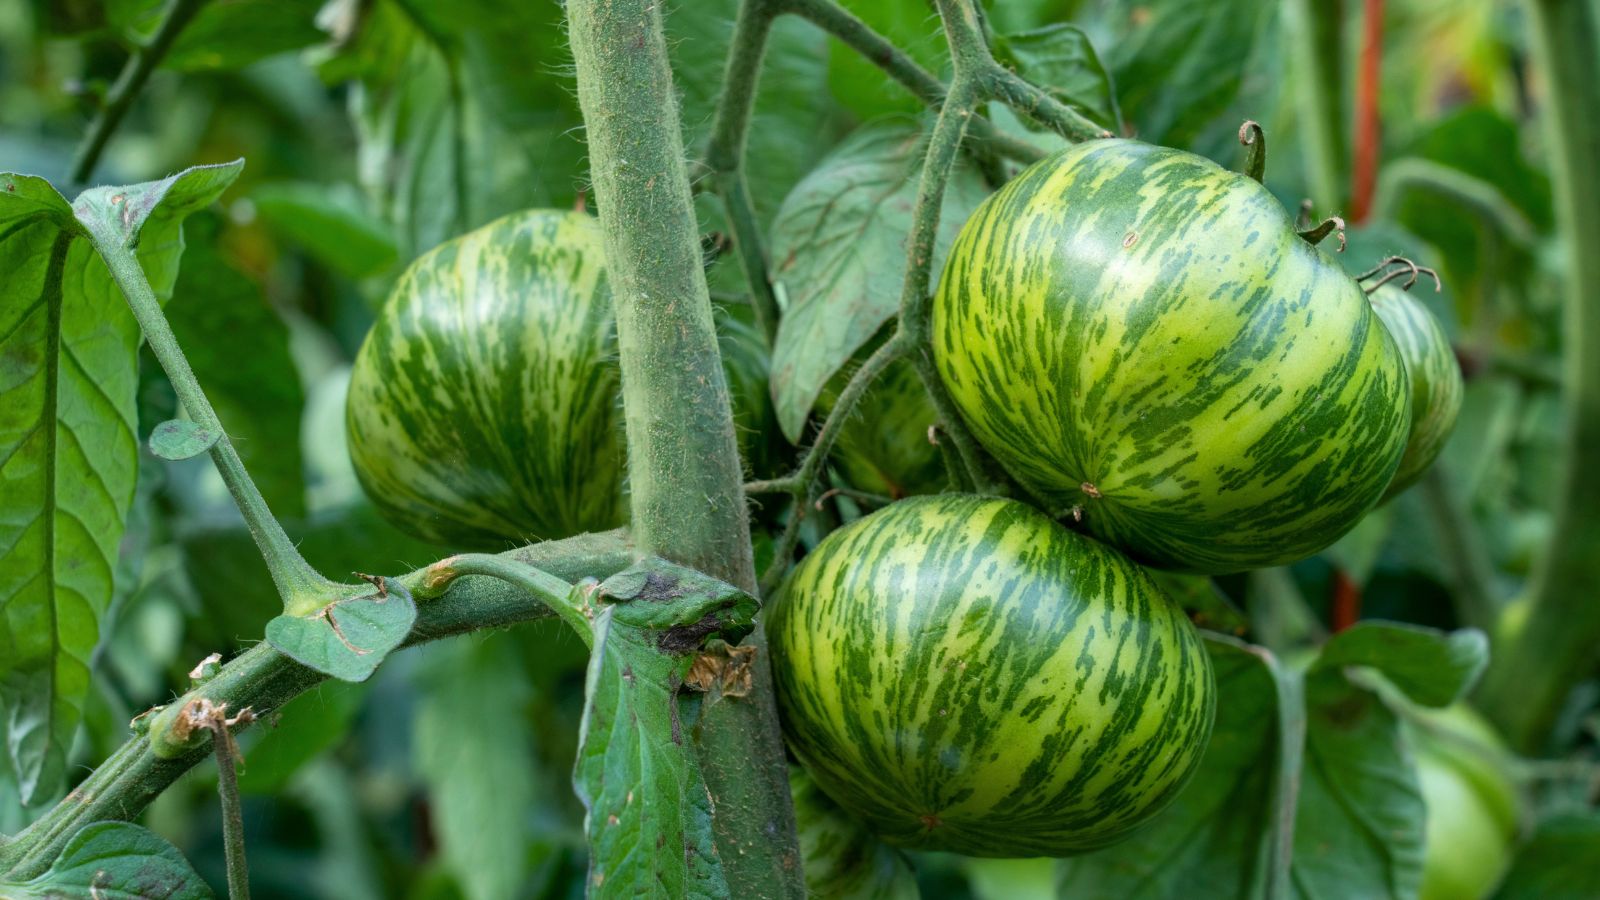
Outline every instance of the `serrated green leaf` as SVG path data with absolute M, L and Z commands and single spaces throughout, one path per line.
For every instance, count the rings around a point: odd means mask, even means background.
M 1346 666 L 1363 666 L 1375 669 L 1414 701 L 1427 706 L 1444 707 L 1460 698 L 1476 681 L 1488 661 L 1488 638 L 1480 631 L 1471 628 L 1448 632 L 1401 623 L 1363 621 L 1334 636 L 1323 648 L 1311 671 L 1315 673 Z
M 904 273 L 906 248 L 924 146 L 920 130 L 907 121 L 888 121 L 858 129 L 801 181 L 784 201 L 771 231 L 772 278 L 783 285 L 789 304 L 780 323 L 772 360 L 772 387 L 780 425 L 790 441 L 799 441 L 813 405 L 831 378 L 897 313 Z M 943 256 L 963 223 L 988 192 L 980 177 L 968 170 L 958 169 L 947 190 L 935 247 L 934 272 L 941 272 Z
M 1371 691 L 1352 684 L 1334 668 L 1309 673 L 1304 684 L 1307 713 L 1306 748 L 1295 826 L 1292 877 L 1294 896 L 1309 899 L 1333 897 L 1390 898 L 1404 900 L 1415 897 L 1421 879 L 1426 811 L 1411 756 L 1402 738 L 1399 718 Z
M 540 801 L 538 742 L 525 714 L 531 695 L 525 670 L 516 656 L 517 645 L 505 634 L 481 640 L 456 640 L 431 652 L 421 679 L 424 691 L 414 722 L 413 743 L 417 769 L 427 788 L 442 857 L 470 900 L 496 900 L 517 895 L 520 887 L 529 882 L 536 859 L 532 855 L 529 815 Z
M 1039 28 L 995 37 L 993 42 L 996 58 L 1033 83 L 1100 125 L 1119 133 L 1121 125 L 1114 84 L 1087 34 L 1075 26 L 1064 23 L 1055 23 Z
M 98 822 L 83 827 L 68 842 L 47 872 L 27 882 L 8 882 L 0 877 L 0 896 L 10 900 L 110 900 L 114 898 L 142 898 L 146 900 L 208 900 L 215 895 L 174 846 L 140 826 L 121 822 Z
M 0 707 L 9 722 L 8 749 L 24 803 L 39 802 L 63 788 L 66 753 L 80 720 L 89 685 L 89 662 L 111 594 L 118 546 L 132 500 L 138 464 L 135 413 L 139 332 L 127 304 L 83 233 L 91 227 L 121 246 L 137 245 L 136 257 L 160 301 L 171 295 L 183 244 L 181 221 L 196 208 L 212 201 L 237 173 L 240 164 L 190 169 L 156 183 L 87 190 L 71 205 L 42 178 L 0 173 L 0 252 L 9 270 L 0 292 L 0 496 Z
M 699 650 L 713 635 L 735 640 L 752 629 L 756 602 L 744 592 L 697 572 L 656 559 L 649 559 L 604 581 L 595 592 L 594 641 L 587 674 L 574 786 L 587 811 L 585 827 L 590 849 L 589 891 L 610 896 L 728 897 L 729 892 L 711 830 L 711 799 L 702 774 L 679 692 Z
M 693 658 L 661 653 L 651 632 L 614 621 L 621 606 L 606 606 L 594 619 L 594 644 L 586 680 L 586 700 L 573 786 L 586 808 L 585 826 L 590 854 L 587 890 L 593 895 L 726 898 L 731 896 L 713 838 L 711 801 L 681 709 L 678 690 Z
M 221 438 L 221 432 L 206 428 L 188 420 L 170 420 L 158 424 L 152 431 L 149 441 L 151 452 L 163 459 L 175 461 L 192 458 L 209 450 Z
M 1060 870 L 1060 896 L 1138 898 L 1183 897 L 1206 898 L 1264 897 L 1286 888 L 1289 842 L 1292 833 L 1304 722 L 1297 675 L 1283 666 L 1270 652 L 1227 637 L 1206 635 L 1218 687 L 1217 717 L 1209 746 L 1194 779 L 1168 809 L 1130 839 L 1105 850 L 1064 861 Z
M 385 596 L 375 592 L 329 604 L 305 616 L 282 614 L 267 624 L 266 639 L 274 648 L 309 667 L 344 681 L 361 682 L 369 678 L 383 660 L 405 640 L 415 621 L 417 608 L 408 590 L 396 580 L 387 579 Z

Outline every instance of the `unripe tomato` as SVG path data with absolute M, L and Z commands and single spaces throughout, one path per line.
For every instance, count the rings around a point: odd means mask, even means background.
M 1506 771 L 1509 755 L 1489 725 L 1463 705 L 1440 712 L 1421 712 L 1419 726 L 1411 728 L 1421 792 L 1427 809 L 1424 867 L 1419 900 L 1475 900 L 1489 895 L 1511 862 L 1511 847 L 1518 823 L 1517 793 Z
M 1132 141 L 1101 139 L 1072 146 L 1032 166 L 985 201 L 962 228 L 944 270 L 933 305 L 933 351 L 938 370 L 979 441 L 1056 516 L 1078 517 L 1091 532 L 1145 563 L 1213 575 L 1293 562 L 1332 544 L 1380 500 L 1400 461 L 1406 442 L 1410 389 L 1398 349 L 1357 284 L 1325 252 L 1300 238 L 1288 213 L 1259 183 L 1192 154 Z
M 952 494 L 902 500 L 833 533 L 794 569 L 768 615 L 775 684 L 788 744 L 827 795 L 891 844 L 994 857 L 1059 856 L 1112 844 L 1167 805 L 1191 776 L 1205 751 L 1217 694 L 1207 653 L 1190 621 L 1143 570 L 1114 550 L 1059 526 L 1037 510 L 1016 501 Z
M 1411 389 L 1411 414 L 1406 450 L 1384 497 L 1392 497 L 1416 482 L 1440 453 L 1454 427 L 1463 399 L 1464 387 L 1460 367 L 1447 336 L 1438 321 L 1415 296 L 1393 285 L 1383 285 L 1370 295 L 1371 304 L 1397 344 L 1408 373 Z
M 626 518 L 625 455 L 614 321 L 600 228 L 592 217 L 573 211 L 531 210 L 506 217 L 441 245 L 415 261 L 401 277 L 363 344 L 352 371 L 347 413 L 352 463 L 367 493 L 388 519 L 419 537 L 460 547 L 502 548 L 507 542 L 552 539 L 619 526 Z M 723 356 L 745 454 L 763 456 L 772 431 L 765 346 L 753 332 L 724 317 Z

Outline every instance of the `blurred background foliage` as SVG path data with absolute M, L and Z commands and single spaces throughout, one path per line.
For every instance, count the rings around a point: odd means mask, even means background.
M 195 216 L 169 318 L 259 486 L 314 565 L 329 574 L 406 571 L 445 553 L 393 530 L 364 501 L 346 456 L 342 408 L 350 361 L 389 286 L 406 263 L 442 240 L 516 209 L 584 202 L 585 147 L 556 0 L 213 0 L 184 33 L 118 131 L 94 179 L 105 184 L 147 180 L 195 163 L 249 158 L 222 210 Z M 1259 640 L 1319 631 L 1343 582 L 1359 588 L 1367 615 L 1448 627 L 1473 621 L 1465 591 L 1516 597 L 1549 533 L 1560 421 L 1559 258 L 1541 130 L 1529 126 L 1540 96 L 1520 6 L 1494 0 L 1390 0 L 1384 27 L 1381 170 L 1370 219 L 1351 229 L 1348 257 L 1356 271 L 1395 251 L 1438 265 L 1446 290 L 1421 295 L 1448 328 L 1468 377 L 1465 410 L 1436 473 L 1323 554 L 1287 570 L 1222 579 L 1207 600 L 1213 628 L 1248 612 Z M 257 897 L 530 899 L 581 893 L 581 812 L 568 785 L 582 691 L 583 646 L 549 623 L 433 645 L 396 656 L 366 685 L 328 684 L 295 701 L 244 740 L 247 828 Z M 1310 196 L 1319 215 L 1346 210 L 1359 4 L 1302 0 L 1005 0 L 989 8 L 992 30 L 1010 36 L 1064 21 L 1080 25 L 1103 68 L 1099 106 L 1122 116 L 1125 132 L 1239 164 L 1238 122 L 1261 121 L 1271 144 L 1267 184 L 1291 209 Z M 206 458 L 167 463 L 144 453 L 134 514 L 122 550 L 115 603 L 96 658 L 96 688 L 74 762 L 91 766 L 120 743 L 132 714 L 172 697 L 200 657 L 258 639 L 279 603 L 244 526 Z M 0 0 L 0 160 L 65 185 L 73 149 L 132 46 L 160 18 L 160 0 Z M 789 189 L 858 123 L 924 114 L 919 101 L 812 25 L 789 18 L 774 33 L 751 137 L 749 175 L 761 220 L 769 223 Z M 704 142 L 717 92 L 736 0 L 678 0 L 667 13 L 689 147 Z M 1557 759 L 1527 763 L 1523 775 L 1543 812 L 1586 809 L 1594 800 L 1597 721 L 1592 686 L 1560 726 Z M 198 769 L 152 807 L 147 824 L 176 843 L 214 885 L 223 881 L 214 769 Z M 1020 897 L 1052 888 L 1047 868 L 929 858 L 918 869 L 928 896 Z M 851 0 L 845 4 L 936 73 L 947 66 L 937 20 L 925 0 Z M 139 397 L 141 437 L 177 407 L 159 367 L 147 358 Z M 737 307 L 744 279 L 728 257 L 711 272 L 715 299 Z M 0 832 L 12 832 L 28 818 L 0 776 Z M 1344 37 L 1319 72 L 1304 51 L 1318 29 Z M 720 229 L 721 205 L 700 197 L 703 230 Z M 1318 119 L 1337 133 L 1319 143 Z

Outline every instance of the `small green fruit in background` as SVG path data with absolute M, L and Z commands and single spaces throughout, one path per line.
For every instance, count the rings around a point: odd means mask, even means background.
M 1424 868 L 1419 900 L 1473 900 L 1487 896 L 1509 867 L 1519 815 L 1516 789 L 1507 773 L 1511 757 L 1490 726 L 1463 704 L 1441 711 L 1420 711 L 1411 731 L 1421 792 L 1427 809 Z
M 1204 754 L 1213 718 L 1216 690 L 1207 653 L 1190 621 L 1143 570 L 1109 547 L 1064 529 L 1036 510 L 1016 501 L 946 494 L 903 500 L 834 532 L 793 571 L 768 614 L 775 683 L 788 744 L 827 795 L 890 844 L 992 857 L 1061 856 L 1113 843 L 1164 807 L 1179 793 Z

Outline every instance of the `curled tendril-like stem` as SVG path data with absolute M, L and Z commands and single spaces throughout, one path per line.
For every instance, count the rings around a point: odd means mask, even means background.
M 1401 288 L 1408 291 L 1416 282 L 1420 274 L 1426 274 L 1434 280 L 1436 294 L 1442 290 L 1442 282 L 1437 272 L 1432 268 L 1420 266 L 1410 259 L 1396 255 L 1384 258 L 1378 265 L 1356 277 L 1357 281 L 1363 283 L 1363 290 L 1369 295 L 1385 284 L 1403 277 L 1408 278 Z M 1370 284 L 1364 283 L 1373 278 L 1378 279 Z
M 1314 245 L 1318 244 L 1330 234 L 1336 233 L 1339 241 L 1338 252 L 1343 252 L 1346 248 L 1345 222 L 1341 217 L 1333 216 L 1324 220 L 1313 228 L 1297 232 L 1301 238 Z
M 1266 163 L 1266 141 L 1264 131 L 1260 125 L 1253 120 L 1246 120 L 1241 126 L 1238 133 L 1238 142 L 1246 148 L 1245 174 L 1259 183 L 1263 182 Z

